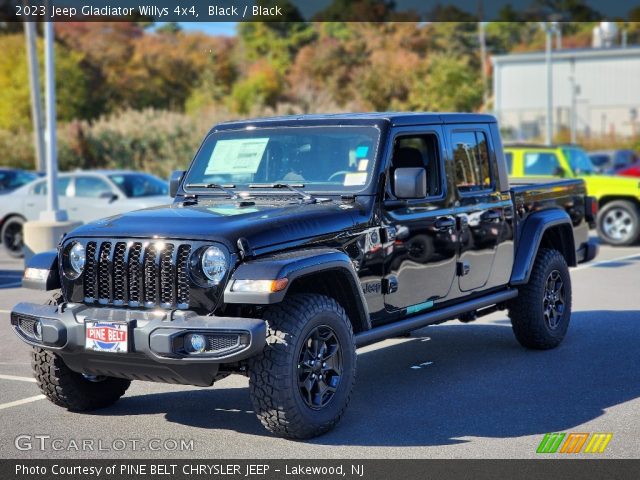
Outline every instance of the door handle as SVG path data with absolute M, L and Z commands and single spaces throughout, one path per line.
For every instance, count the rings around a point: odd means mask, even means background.
M 488 210 L 481 215 L 481 220 L 484 222 L 488 222 L 496 220 L 501 218 L 502 217 L 501 212 L 494 210 Z
M 447 230 L 451 228 L 455 227 L 455 219 L 452 217 L 439 217 L 435 222 L 435 227 L 439 230 Z

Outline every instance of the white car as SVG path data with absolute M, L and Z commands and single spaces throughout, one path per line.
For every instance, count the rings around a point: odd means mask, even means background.
M 134 210 L 171 203 L 172 199 L 168 195 L 168 186 L 166 182 L 150 174 L 126 171 L 78 171 L 69 173 L 60 173 L 58 179 L 59 207 L 67 211 L 69 220 L 87 222 Z M 2 197 L 0 204 L 0 239 L 6 251 L 13 257 L 21 257 L 23 253 L 22 225 L 26 221 L 39 219 L 40 212 L 46 209 L 46 178 L 40 178 Z

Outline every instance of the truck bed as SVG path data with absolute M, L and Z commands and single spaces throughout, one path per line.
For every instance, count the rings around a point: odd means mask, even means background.
M 510 178 L 510 191 L 515 209 L 515 215 L 516 245 L 518 245 L 519 235 L 523 224 L 532 213 L 551 208 L 560 208 L 565 210 L 571 219 L 574 230 L 574 239 L 576 250 L 588 240 L 589 236 L 590 209 L 588 209 L 585 182 L 580 179 L 570 179 L 550 180 L 546 178 L 526 177 L 528 178 Z

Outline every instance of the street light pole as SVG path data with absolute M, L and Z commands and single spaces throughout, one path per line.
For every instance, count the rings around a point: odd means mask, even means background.
M 24 27 L 27 46 L 27 55 L 29 68 L 32 120 L 34 131 L 34 139 L 36 155 L 36 169 L 41 172 L 45 170 L 45 150 L 43 132 L 42 107 L 39 78 L 39 67 L 38 63 L 35 26 L 35 22 L 24 22 Z
M 545 22 L 544 25 L 546 36 L 546 42 L 545 59 L 546 65 L 547 87 L 546 112 L 546 118 L 545 141 L 546 145 L 551 145 L 553 141 L 553 88 L 552 65 L 552 47 L 553 33 L 555 29 L 555 22 Z
M 58 174 L 57 153 L 56 128 L 55 72 L 54 63 L 54 42 L 53 21 L 43 22 L 44 28 L 45 50 L 45 72 L 46 76 L 45 91 L 47 126 L 46 136 L 47 142 L 46 162 L 47 166 L 47 210 L 40 213 L 40 219 L 43 220 L 58 222 L 67 220 L 66 212 L 59 210 L 57 183 Z

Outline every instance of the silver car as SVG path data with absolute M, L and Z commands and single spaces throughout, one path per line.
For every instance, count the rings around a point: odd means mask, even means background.
M 58 185 L 60 208 L 66 210 L 70 220 L 87 222 L 134 210 L 171 203 L 166 182 L 150 174 L 126 171 L 79 171 L 59 174 Z M 21 257 L 23 244 L 22 225 L 26 221 L 39 219 L 40 212 L 46 209 L 46 194 L 47 188 L 46 179 L 42 178 L 28 184 L 3 197 L 0 203 L 0 239 L 6 251 L 13 257 Z

